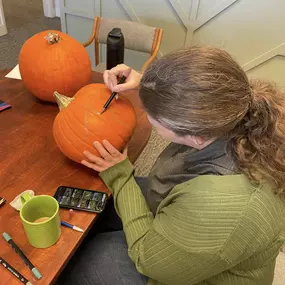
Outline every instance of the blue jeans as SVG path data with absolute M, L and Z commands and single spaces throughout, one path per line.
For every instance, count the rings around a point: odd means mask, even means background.
M 57 284 L 60 285 L 142 285 L 147 285 L 147 278 L 139 273 L 136 269 L 134 264 L 128 256 L 128 249 L 124 233 L 122 230 L 122 224 L 113 207 L 113 203 L 110 203 L 105 210 L 105 211 L 93 227 L 95 231 L 91 231 L 86 240 L 80 247 L 59 278 Z M 146 192 L 146 178 L 135 178 L 144 193 Z

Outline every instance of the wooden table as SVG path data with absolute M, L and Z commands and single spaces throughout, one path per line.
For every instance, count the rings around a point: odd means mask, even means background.
M 19 213 L 9 205 L 16 195 L 27 189 L 33 189 L 36 194 L 46 194 L 53 195 L 59 185 L 67 185 L 89 189 L 107 190 L 100 178 L 95 176 L 95 172 L 69 160 L 56 147 L 52 134 L 52 123 L 58 111 L 57 105 L 42 102 L 35 98 L 25 90 L 22 81 L 4 78 L 9 70 L 0 71 L 0 99 L 12 104 L 12 109 L 0 112 L 0 196 L 7 200 L 6 204 L 0 208 L 0 234 L 6 230 L 44 276 L 38 282 L 24 263 L 4 240 L 0 237 L 0 255 L 33 283 L 40 284 L 52 284 L 81 242 L 96 219 L 96 215 L 91 213 L 77 211 L 71 212 L 61 208 L 60 215 L 62 219 L 85 229 L 84 234 L 62 227 L 62 234 L 57 244 L 47 249 L 35 249 L 27 241 L 20 218 Z M 123 95 L 128 98 L 135 107 L 138 124 L 130 143 L 129 156 L 131 161 L 135 161 L 147 143 L 151 131 L 151 127 L 141 107 L 139 99 L 133 91 Z M 0 285 L 22 284 L 1 266 L 0 271 Z M 102 74 L 93 72 L 92 82 L 103 82 Z

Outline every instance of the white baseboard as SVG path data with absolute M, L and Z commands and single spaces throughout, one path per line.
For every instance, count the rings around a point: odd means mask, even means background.
M 6 25 L 0 24 L 0 36 L 2 36 L 6 34 L 7 34 L 7 30 Z
M 2 0 L 0 0 L 0 36 L 2 36 L 6 34 L 7 34 L 7 29 L 5 20 L 4 11 L 2 3 Z
M 60 17 L 60 8 L 58 7 L 55 8 L 56 13 L 56 17 Z
M 41 0 L 43 1 L 43 5 L 44 13 L 45 17 L 52 18 L 54 18 L 56 13 L 54 5 L 54 1 L 52 0 Z

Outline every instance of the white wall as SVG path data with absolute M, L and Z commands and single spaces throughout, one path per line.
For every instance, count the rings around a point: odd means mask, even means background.
M 184 45 L 202 44 L 213 45 L 224 48 L 230 52 L 244 68 L 250 76 L 272 79 L 285 86 L 285 0 L 166 0 L 85 0 L 84 2 L 76 0 L 60 0 L 62 9 L 61 18 L 63 30 L 67 32 L 82 42 L 86 41 L 90 35 L 95 14 L 106 17 L 135 21 L 163 28 L 164 32 L 163 42 L 161 48 L 161 54 L 165 53 Z M 139 69 L 146 56 L 134 53 L 128 53 L 126 62 Z M 94 61 L 94 48 L 92 45 L 88 50 Z M 104 52 L 102 58 L 104 59 Z

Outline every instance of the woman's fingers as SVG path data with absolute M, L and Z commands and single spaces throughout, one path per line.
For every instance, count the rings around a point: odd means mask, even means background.
M 109 70 L 105 70 L 103 74 L 103 79 L 106 86 L 110 89 L 109 82 Z
M 132 68 L 130 67 L 128 67 L 124 70 L 123 70 L 120 77 L 125 76 L 127 78 L 128 78 L 132 71 Z
M 110 68 L 110 72 L 116 76 L 117 77 L 122 77 L 124 75 L 126 77 L 128 77 L 130 74 L 132 69 L 128 66 L 124 64 L 120 64 L 116 66 L 111 69 Z
M 111 90 L 113 91 L 115 90 L 113 90 L 116 85 L 118 84 L 117 81 L 117 76 L 114 72 L 113 74 L 111 70 L 109 73 L 109 81 L 111 86 Z
M 132 79 L 130 80 L 125 83 L 115 85 L 112 90 L 115 92 L 123 92 L 127 90 L 135 89 L 137 85 Z
M 87 151 L 82 152 L 87 159 L 82 160 L 81 163 L 86 166 L 95 170 L 96 171 L 101 172 L 109 168 L 126 159 L 127 155 L 127 146 L 124 150 L 123 153 L 122 153 L 116 149 L 113 145 L 106 140 L 103 140 L 102 144 L 98 142 L 99 141 L 94 142 L 94 146 L 100 154 L 103 157 L 99 157 Z
M 127 157 L 128 151 L 128 145 L 124 148 L 123 153 L 123 154 L 126 158 Z
M 113 91 L 113 87 L 116 86 L 117 82 L 117 76 L 115 74 L 108 70 L 104 71 L 103 77 L 105 85 L 111 90 Z
M 107 151 L 109 150 L 105 148 L 104 143 L 103 144 L 103 145 L 97 141 L 95 141 L 94 144 L 94 146 L 98 151 L 103 158 L 103 159 L 108 161 L 111 160 L 112 160 L 112 154 Z
M 121 153 L 110 143 L 106 140 L 103 140 L 103 145 L 105 148 L 109 153 L 112 157 L 117 157 L 121 155 Z
M 132 69 L 127 66 L 123 64 L 120 64 L 109 70 L 104 71 L 103 76 L 104 82 L 107 87 L 113 91 L 113 86 L 114 88 L 117 84 L 118 83 L 117 80 L 118 77 L 122 77 L 123 75 L 127 77 L 130 75 Z
M 104 159 L 101 158 L 94 155 L 88 151 L 84 151 L 83 153 L 88 160 L 92 163 L 94 163 L 98 165 L 98 166 L 102 166 L 104 163 Z
M 96 171 L 101 172 L 102 170 L 102 168 L 96 164 L 95 164 L 91 162 L 85 161 L 87 160 L 82 160 L 81 163 L 89 168 L 94 169 Z
M 138 87 L 140 81 L 141 75 L 141 74 L 135 71 L 131 68 L 123 64 L 120 64 L 110 70 L 106 70 L 103 75 L 104 80 L 105 84 L 108 88 L 114 92 L 122 92 L 130 89 L 134 89 Z M 126 82 L 121 84 L 118 84 L 118 78 L 120 78 L 123 76 L 127 77 L 126 78 Z

